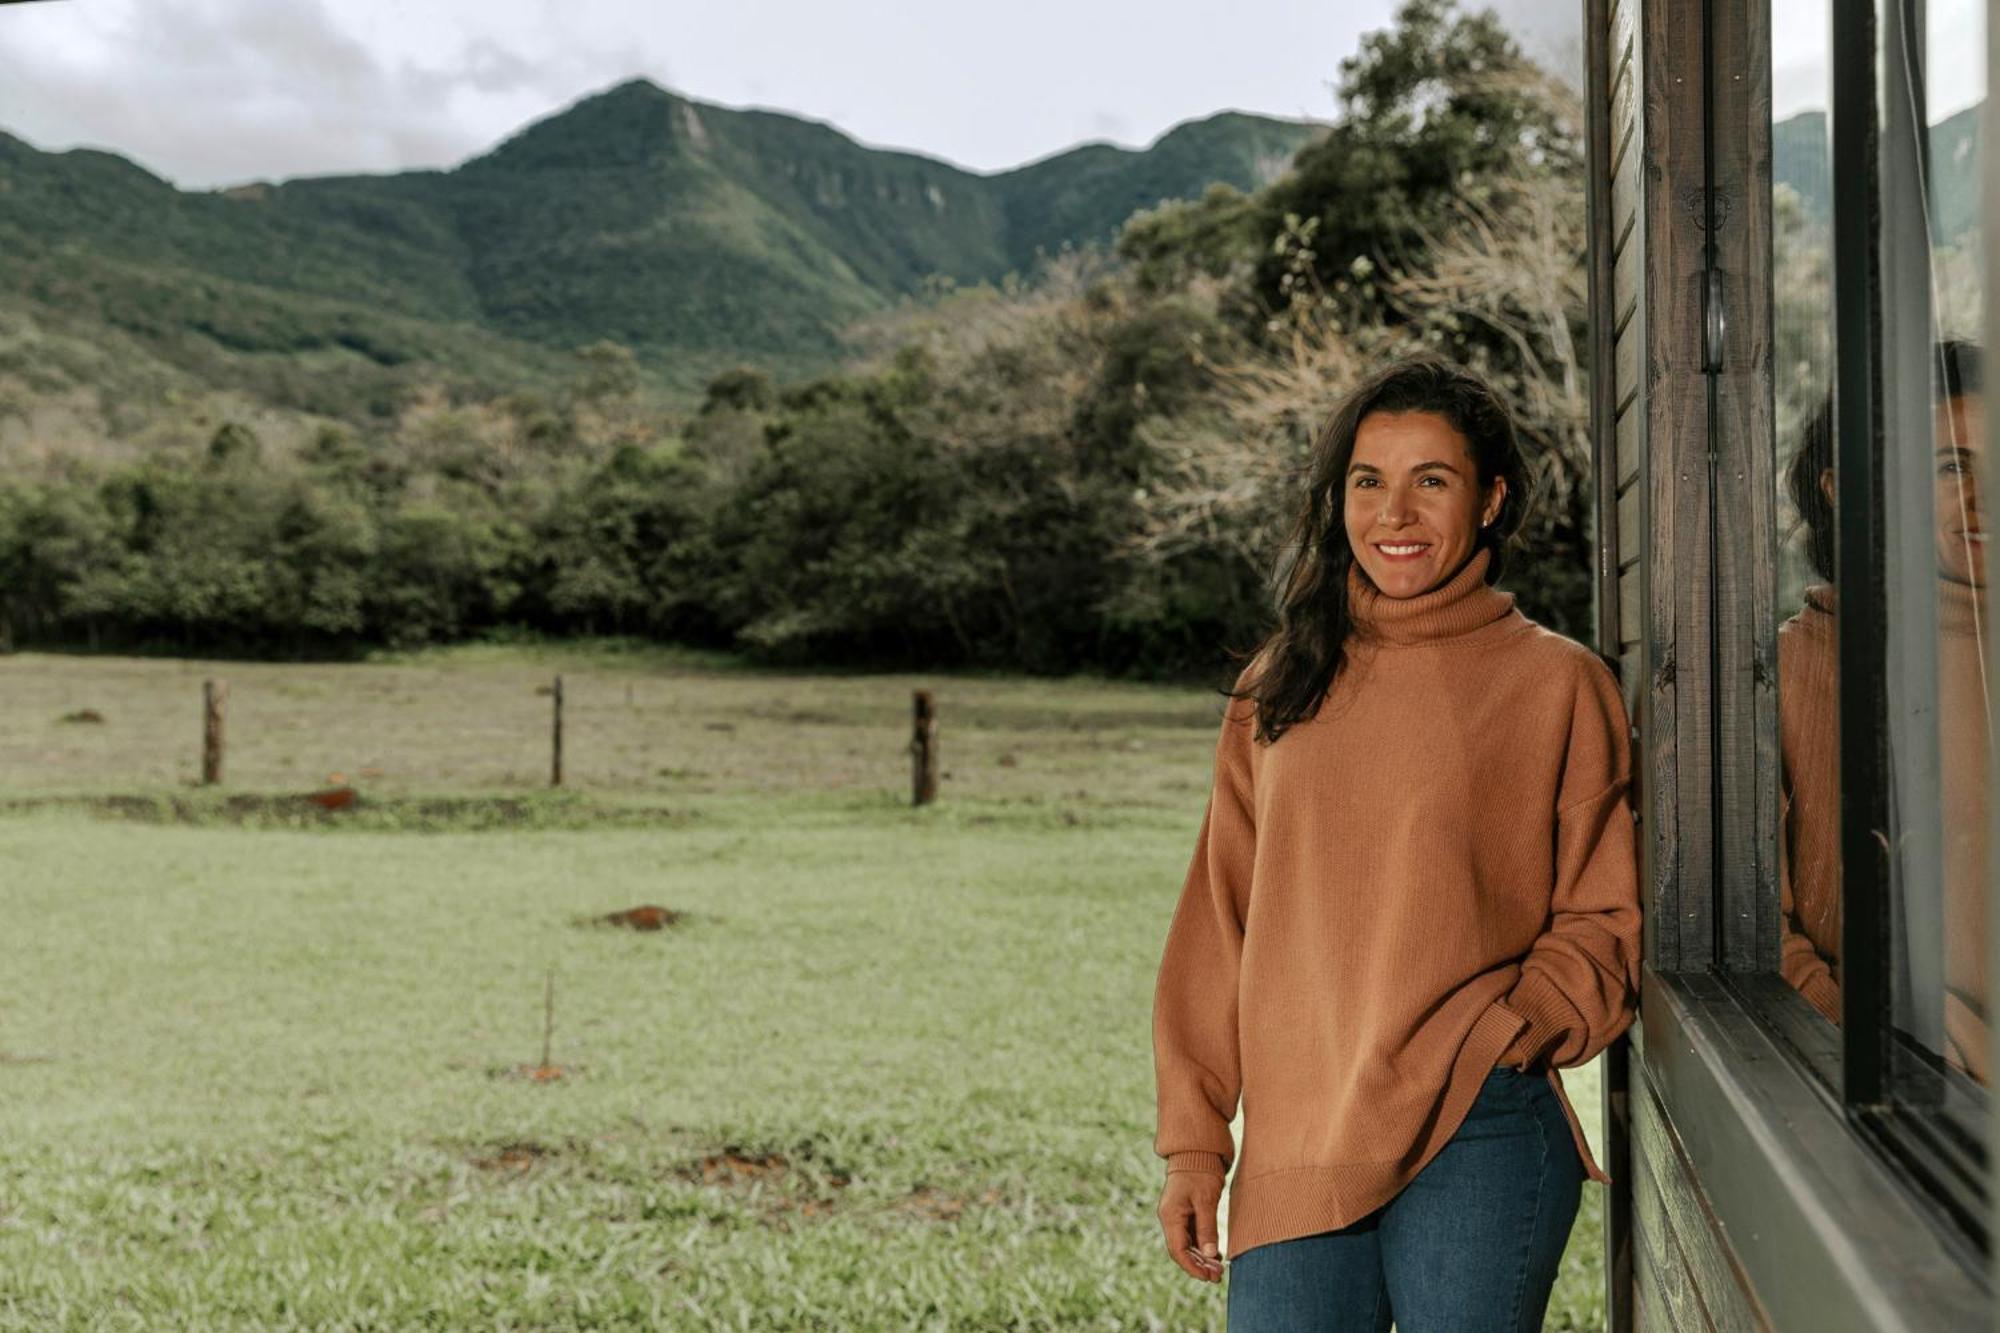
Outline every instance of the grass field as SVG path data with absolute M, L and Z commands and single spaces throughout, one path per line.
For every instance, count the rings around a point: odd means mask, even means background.
M 582 649 L 483 647 L 335 667 L 19 656 L 0 659 L 0 900 L 9 942 L 0 987 L 0 1328 L 1221 1329 L 1224 1289 L 1185 1278 L 1164 1255 L 1155 1217 L 1161 1166 L 1151 1153 L 1150 987 L 1205 797 L 1219 699 L 1196 689 L 958 676 L 809 675 L 746 671 L 723 659 L 605 644 Z M 1548 1328 L 1600 1327 L 1599 1188 L 1589 1185 Z M 228 791 L 274 798 L 258 805 L 195 789 L 201 678 L 231 681 Z M 936 807 L 908 807 L 908 697 L 917 685 L 937 693 L 946 779 Z M 549 700 L 534 692 L 557 669 L 566 677 L 570 794 L 545 793 Z M 643 903 L 687 913 L 654 935 L 577 924 L 577 918 Z M 362 790 L 361 809 L 321 820 L 288 803 L 338 773 Z M 554 972 L 553 1082 L 515 1076 L 540 1058 L 549 970 Z M 1595 1069 L 1565 1080 L 1595 1134 Z

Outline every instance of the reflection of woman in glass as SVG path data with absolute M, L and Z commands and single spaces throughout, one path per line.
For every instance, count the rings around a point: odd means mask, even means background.
M 1787 488 L 1805 530 L 1807 559 L 1820 580 L 1806 588 L 1802 607 L 1777 630 L 1782 774 L 1780 817 L 1781 973 L 1829 1022 L 1840 1022 L 1839 963 L 1842 921 L 1840 888 L 1837 639 L 1835 614 L 1832 415 L 1830 398 L 1811 415 L 1787 473 Z
M 1934 488 L 1940 601 L 1939 714 L 1944 846 L 1945 1058 L 1984 1082 L 1989 1073 L 1985 910 L 1987 802 L 1987 762 L 1993 736 L 1984 675 L 1985 549 L 1979 482 L 1987 457 L 1979 348 L 1966 342 L 1947 342 L 1938 350 L 1942 397 L 1935 410 Z
M 1939 712 L 1942 797 L 1946 1059 L 1984 1081 L 1987 1076 L 1985 930 L 1986 766 L 1993 733 L 1987 713 L 1983 643 L 1984 543 L 1977 479 L 1986 450 L 1978 347 L 1951 340 L 1935 349 L 1938 394 L 1931 442 L 1939 606 Z M 1808 558 L 1822 581 L 1807 588 L 1803 607 L 1778 630 L 1783 771 L 1781 807 L 1782 974 L 1830 1021 L 1840 1020 L 1839 964 L 1841 928 L 1836 601 L 1833 586 L 1833 493 L 1831 403 L 1814 413 L 1787 474 L 1788 489 L 1806 530 Z

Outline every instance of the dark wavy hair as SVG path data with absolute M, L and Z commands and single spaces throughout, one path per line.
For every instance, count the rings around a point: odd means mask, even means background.
M 1805 528 L 1807 561 L 1821 579 L 1831 582 L 1836 576 L 1835 514 L 1833 502 L 1826 497 L 1818 479 L 1836 464 L 1832 393 L 1828 390 L 1802 426 L 1799 443 L 1786 469 L 1786 490 L 1800 517 L 1793 529 Z M 1981 346 L 1968 340 L 1945 339 L 1933 346 L 1933 403 L 1943 403 L 1962 396 L 1982 393 Z
M 1506 550 L 1533 502 L 1512 415 L 1497 393 L 1478 374 L 1440 358 L 1426 355 L 1399 360 L 1378 370 L 1352 391 L 1319 432 L 1304 470 L 1303 486 L 1273 580 L 1276 624 L 1254 651 L 1237 655 L 1256 664 L 1240 688 L 1223 691 L 1232 699 L 1249 698 L 1257 702 L 1257 736 L 1274 743 L 1292 725 L 1312 718 L 1346 659 L 1346 644 L 1354 624 L 1348 599 L 1348 577 L 1355 560 L 1344 522 L 1346 476 L 1361 423 L 1374 412 L 1428 412 L 1440 417 L 1467 439 L 1483 494 L 1500 478 L 1507 482 L 1502 507 L 1492 524 L 1476 531 L 1474 555 L 1483 547 L 1492 553 L 1485 581 L 1496 583 L 1504 570 Z

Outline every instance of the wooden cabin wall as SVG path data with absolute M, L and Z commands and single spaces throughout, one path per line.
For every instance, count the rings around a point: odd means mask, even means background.
M 1587 169 L 1590 232 L 1591 414 L 1597 523 L 1597 650 L 1616 662 L 1629 716 L 1638 719 L 1641 682 L 1642 566 L 1640 358 L 1644 324 L 1640 278 L 1644 240 L 1639 220 L 1641 154 L 1638 150 L 1637 0 L 1584 0 Z M 1613 1043 L 1601 1058 L 1601 1157 L 1615 1177 L 1604 1210 L 1604 1284 L 1607 1327 L 1617 1331 L 1633 1328 L 1634 1268 L 1632 1195 L 1622 1182 L 1631 1158 L 1629 1044 Z M 1635 771 L 1634 808 L 1642 806 L 1645 790 Z
M 1608 0 L 1603 83 L 1608 89 L 1608 113 L 1600 120 L 1605 129 L 1604 168 L 1608 182 L 1603 266 L 1609 277 L 1609 295 L 1600 332 L 1610 374 L 1600 437 L 1613 442 L 1603 454 L 1612 465 L 1601 484 L 1609 487 L 1608 571 L 1614 596 L 1605 624 L 1615 627 L 1615 634 L 1605 636 L 1605 649 L 1617 657 L 1630 715 L 1638 717 L 1642 678 L 1641 637 L 1644 610 L 1641 563 L 1643 526 L 1640 462 L 1644 411 L 1640 399 L 1644 328 L 1642 279 L 1646 238 L 1638 224 L 1643 151 L 1640 142 L 1637 0 Z
M 1694 0 L 1583 0 L 1586 42 L 1593 446 L 1596 470 L 1598 648 L 1615 659 L 1637 732 L 1633 763 L 1645 928 L 1639 1019 L 1605 1059 L 1605 1164 L 1610 1173 L 1606 1270 L 1609 1325 L 1616 1333 L 1794 1328 L 1844 1333 L 1995 1327 L 1993 1294 L 1972 1277 L 1965 1236 L 1838 1104 L 1825 1075 L 1842 1051 L 1776 971 L 1778 742 L 1775 655 L 1776 453 L 1772 430 L 1771 6 Z M 1833 11 L 1853 28 L 1862 12 Z
M 1720 936 L 1749 935 L 1743 965 L 1754 965 L 1762 953 L 1749 897 L 1765 868 L 1751 852 L 1763 812 L 1756 743 L 1776 713 L 1717 718 L 1717 682 L 1740 684 L 1761 672 L 1756 645 L 1770 630 L 1748 603 L 1761 584 L 1752 532 L 1768 515 L 1750 498 L 1769 485 L 1768 251 L 1768 15 L 1688 0 L 1586 0 L 1591 185 L 1593 348 L 1599 367 L 1591 402 L 1598 463 L 1599 648 L 1615 658 L 1638 735 L 1635 756 L 1648 978 L 1726 965 Z M 1644 1013 L 1606 1075 L 1606 1135 L 1614 1183 L 1608 1218 L 1607 1305 L 1613 1330 L 1759 1329 L 1769 1326 L 1681 1142 L 1671 1105 L 1647 1067 Z M 1708 40 L 1764 54 L 1762 66 L 1725 61 L 1728 74 L 1711 82 L 1703 65 Z M 1742 815 L 1716 819 L 1718 777 L 1742 803 Z M 1711 504 L 1732 492 L 1712 517 L 1739 548 L 1719 551 L 1711 538 Z M 1733 318 L 1711 325 L 1710 304 L 1720 304 Z M 1718 932 L 1717 906 L 1733 918 Z

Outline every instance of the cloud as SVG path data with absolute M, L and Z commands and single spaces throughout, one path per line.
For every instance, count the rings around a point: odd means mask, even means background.
M 531 57 L 491 35 L 450 42 L 441 58 L 400 58 L 346 29 L 324 0 L 185 0 L 172 6 L 141 0 L 96 0 L 91 4 L 50 6 L 29 23 L 20 9 L 0 13 L 0 127 L 50 147 L 83 144 L 111 148 L 187 187 L 205 187 L 312 171 L 389 171 L 450 164 L 483 150 L 512 129 L 578 96 L 628 76 L 643 65 L 629 47 L 606 51 L 576 46 Z
M 637 76 L 721 106 L 753 105 L 831 123 L 867 145 L 919 151 L 979 171 L 1010 170 L 1091 137 L 1140 146 L 1173 125 L 1229 107 L 1283 116 L 1324 117 L 1334 109 L 1327 82 L 1362 31 L 1392 23 L 1396 0 L 1248 0 L 1226 11 L 1207 0 L 1015 0 L 1004 25 L 974 7 L 867 0 L 832 6 L 820 0 L 196 0 L 70 0 L 66 3 L 0 6 L 0 127 L 45 147 L 104 146 L 191 188 L 332 172 L 384 172 L 457 164 L 576 99 Z M 1576 49 L 1581 9 L 1529 0 L 1497 0 L 1534 49 Z

